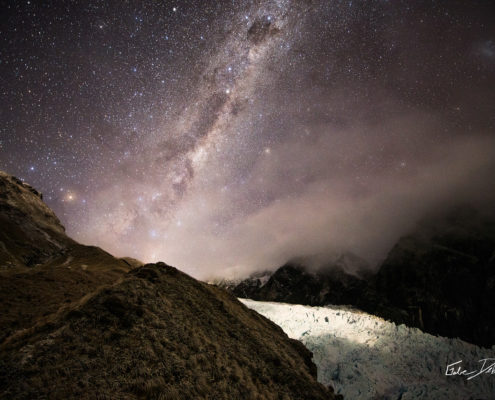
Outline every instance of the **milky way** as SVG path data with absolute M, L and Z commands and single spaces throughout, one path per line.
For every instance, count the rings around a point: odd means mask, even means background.
M 242 274 L 259 268 L 273 268 L 292 257 L 350 250 L 375 263 L 423 214 L 465 201 L 483 206 L 495 200 L 495 7 L 487 1 L 273 1 L 36 2 L 9 2 L 2 11 L 0 59 L 1 83 L 0 168 L 25 180 L 41 190 L 47 203 L 55 210 L 75 239 L 105 248 L 118 255 L 129 255 L 145 261 L 163 260 L 199 277 Z

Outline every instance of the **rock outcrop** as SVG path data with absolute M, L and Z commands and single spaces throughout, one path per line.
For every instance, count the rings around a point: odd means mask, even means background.
M 29 185 L 14 177 L 0 171 L 0 263 L 4 268 L 10 266 L 32 266 L 43 263 L 56 256 L 62 254 L 67 246 L 74 243 L 65 234 L 65 229 L 57 217 L 42 200 L 42 195 Z

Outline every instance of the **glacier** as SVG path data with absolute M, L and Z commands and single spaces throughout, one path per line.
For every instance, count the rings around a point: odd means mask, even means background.
M 313 354 L 313 359 L 318 368 L 318 381 L 324 384 L 333 386 L 335 392 L 343 395 L 345 399 L 395 399 L 399 400 L 426 399 L 444 400 L 495 399 L 495 367 L 469 380 L 464 376 L 455 375 L 446 376 L 447 366 L 462 359 L 462 369 L 478 371 L 482 365 L 479 360 L 495 357 L 495 345 L 490 349 L 482 348 L 461 340 L 435 336 L 424 333 L 418 329 L 395 324 L 380 318 L 349 307 L 337 306 L 317 307 L 239 299 L 245 305 L 279 325 L 290 338 L 300 340 Z

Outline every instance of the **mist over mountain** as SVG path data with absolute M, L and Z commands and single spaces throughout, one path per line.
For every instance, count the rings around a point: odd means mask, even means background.
M 259 300 L 314 305 L 351 305 L 399 324 L 403 323 L 433 334 L 450 337 L 459 337 L 474 344 L 489 347 L 495 344 L 495 326 L 491 315 L 495 302 L 495 219 L 493 214 L 482 214 L 472 207 L 464 205 L 424 219 L 410 232 L 398 240 L 377 270 L 363 269 L 362 260 L 355 256 L 345 255 L 315 269 L 314 258 L 300 258 L 289 262 L 267 276 L 262 282 L 255 275 L 231 285 L 224 285 L 237 296 Z M 356 269 L 362 274 L 355 274 Z

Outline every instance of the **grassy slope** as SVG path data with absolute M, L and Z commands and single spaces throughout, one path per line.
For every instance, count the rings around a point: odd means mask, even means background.
M 12 336 L 0 346 L 0 387 L 4 388 L 0 398 L 77 398 L 88 399 L 101 398 L 124 399 L 128 398 L 173 399 L 330 399 L 334 396 L 316 381 L 316 369 L 311 360 L 311 353 L 299 343 L 288 338 L 279 327 L 244 306 L 224 290 L 199 282 L 171 267 L 158 264 L 134 269 L 120 282 L 103 288 L 45 318 L 35 326 Z
M 121 277 L 131 268 L 126 262 L 115 258 L 109 254 L 98 248 L 72 244 L 66 250 L 66 254 L 56 257 L 45 264 L 29 268 L 15 267 L 0 272 L 0 343 L 17 330 L 27 328 L 37 323 L 40 318 L 57 311 L 63 305 L 76 301 L 104 284 L 111 284 Z

